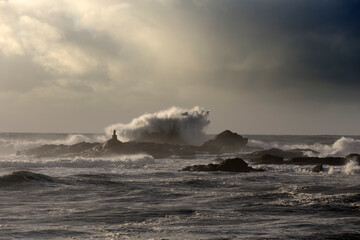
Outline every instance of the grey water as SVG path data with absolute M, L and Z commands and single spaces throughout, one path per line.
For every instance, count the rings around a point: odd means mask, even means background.
M 110 158 L 89 159 L 80 157 L 72 158 L 34 158 L 15 155 L 15 151 L 44 144 L 73 144 L 80 141 L 102 141 L 104 136 L 97 134 L 26 134 L 0 133 L 0 239 L 360 239 L 360 167 L 350 163 L 345 166 L 325 166 L 324 173 L 313 173 L 310 166 L 276 165 L 261 165 L 267 172 L 233 173 L 199 173 L 179 172 L 183 167 L 195 164 L 206 164 L 214 161 L 217 156 L 209 155 L 200 155 L 193 159 L 181 159 L 177 158 L 157 159 L 144 155 L 121 156 Z M 284 149 L 297 148 L 307 148 L 317 151 L 321 155 L 342 156 L 354 152 L 360 153 L 360 136 L 269 136 L 249 135 L 251 145 L 266 148 L 276 147 Z M 241 156 L 240 153 L 222 157 Z

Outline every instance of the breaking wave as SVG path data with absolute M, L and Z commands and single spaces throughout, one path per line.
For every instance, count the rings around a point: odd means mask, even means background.
M 18 156 L 12 158 L 6 157 L 0 160 L 0 168 L 15 168 L 19 167 L 24 168 L 59 167 L 72 168 L 97 168 L 99 167 L 104 168 L 109 167 L 113 167 L 117 168 L 125 165 L 131 168 L 135 168 L 147 166 L 148 164 L 152 164 L 156 161 L 150 156 L 141 154 L 135 155 L 124 155 L 115 157 L 103 158 L 86 158 L 82 157 L 70 158 L 31 158 L 22 156 L 18 157 Z
M 209 125 L 209 111 L 206 111 L 202 108 L 197 106 L 191 109 L 185 109 L 177 107 L 172 107 L 168 109 L 154 113 L 148 113 L 133 119 L 130 123 L 126 124 L 119 123 L 106 127 L 105 131 L 108 136 L 111 136 L 113 130 L 118 130 L 119 138 L 124 141 L 148 141 L 164 143 L 185 144 L 198 144 L 203 142 L 206 137 L 204 132 L 204 128 Z
M 344 167 L 344 172 L 347 174 L 352 174 L 359 173 L 360 171 L 360 165 L 359 167 L 356 161 L 349 161 Z
M 67 145 L 71 145 L 76 144 L 82 142 L 102 142 L 106 140 L 106 136 L 102 135 L 87 136 L 82 134 L 59 134 L 62 136 L 57 136 L 57 134 L 39 134 L 39 136 L 32 136 L 27 139 L 24 135 L 20 138 L 4 136 L 0 136 L 0 154 L 12 154 L 17 151 L 31 148 L 36 147 L 47 144 L 54 144 L 58 145 L 62 144 Z
M 295 149 L 309 149 L 320 153 L 317 155 L 321 157 L 332 156 L 345 156 L 351 153 L 356 153 L 360 152 L 360 140 L 355 139 L 348 137 L 342 137 L 338 139 L 332 144 L 323 144 L 319 143 L 311 144 L 281 144 L 277 143 L 265 142 L 258 140 L 249 140 L 249 145 L 259 147 L 266 149 L 273 148 L 279 148 L 284 150 Z M 310 156 L 314 156 L 313 152 L 309 151 L 308 154 Z

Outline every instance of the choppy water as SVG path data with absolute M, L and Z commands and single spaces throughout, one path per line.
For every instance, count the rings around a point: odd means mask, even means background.
M 95 141 L 102 137 L 95 135 L 22 135 L 0 134 L 0 144 L 2 151 L 0 158 L 0 239 L 163 239 L 360 239 L 360 166 L 351 165 L 336 167 L 325 166 L 325 172 L 320 174 L 310 172 L 311 166 L 261 166 L 267 168 L 268 172 L 238 173 L 197 173 L 179 172 L 183 167 L 194 164 L 206 164 L 212 162 L 215 156 L 200 155 L 195 159 L 164 159 L 156 160 L 144 155 L 118 157 L 106 159 L 62 158 L 51 158 L 39 159 L 13 155 L 15 150 L 49 142 L 58 142 Z M 334 155 L 356 150 L 358 138 L 354 137 L 328 136 L 323 142 L 315 140 L 320 136 L 307 137 L 283 136 L 280 141 L 278 136 L 253 136 L 251 143 L 270 147 L 277 146 L 285 148 L 301 145 L 331 151 Z M 351 147 L 345 146 L 352 138 Z

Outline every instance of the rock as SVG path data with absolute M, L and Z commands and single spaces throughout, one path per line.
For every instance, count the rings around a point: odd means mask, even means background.
M 322 158 L 318 157 L 299 157 L 291 159 L 291 163 L 293 164 L 304 165 L 321 164 L 326 165 L 333 165 L 338 166 L 345 165 L 347 161 L 345 158 L 339 157 L 326 157 Z
M 294 149 L 285 151 L 280 149 L 275 148 L 271 148 L 271 149 L 256 151 L 248 154 L 243 157 L 253 162 L 257 163 L 266 164 L 282 164 L 286 163 L 282 160 L 286 159 L 289 159 L 297 157 L 301 157 L 305 156 L 303 150 L 299 149 Z
M 16 155 L 24 155 L 36 157 L 56 157 L 63 156 L 61 157 L 72 156 L 76 156 L 82 153 L 82 152 L 90 149 L 97 146 L 99 146 L 102 144 L 96 143 L 81 142 L 73 145 L 62 145 L 64 144 L 58 145 L 51 144 L 49 145 L 42 145 L 42 146 L 29 149 L 16 152 Z
M 236 152 L 241 151 L 245 148 L 248 141 L 248 139 L 244 138 L 240 135 L 229 130 L 226 130 L 215 136 L 215 138 L 208 141 L 204 143 L 201 147 L 204 150 L 210 152 Z
M 280 157 L 284 159 L 289 159 L 297 157 L 303 157 L 304 155 L 303 151 L 302 150 L 298 150 L 292 149 L 294 150 L 289 150 L 285 151 L 277 148 L 273 148 L 264 150 L 258 151 L 256 151 L 246 155 L 246 158 L 253 159 L 255 160 L 260 159 L 265 155 L 270 155 L 276 157 Z
M 352 161 L 356 161 L 358 165 L 359 164 L 360 166 L 360 154 L 356 153 L 352 153 L 346 156 L 346 158 L 347 160 Z
M 317 173 L 325 171 L 323 169 L 323 165 L 321 164 L 319 165 L 318 165 L 312 168 L 312 172 L 316 172 Z
M 107 149 L 115 147 L 121 144 L 122 144 L 122 142 L 118 140 L 119 139 L 113 137 L 113 138 L 103 143 L 101 146 L 103 149 Z
M 266 154 L 261 156 L 260 160 L 255 161 L 256 163 L 261 164 L 284 164 L 284 158 L 280 156 L 277 156 L 269 154 Z
M 155 158 L 167 158 L 173 156 L 177 156 L 181 158 L 189 159 L 196 158 L 196 154 L 212 153 L 235 152 L 252 149 L 246 145 L 248 139 L 228 130 L 221 133 L 211 140 L 206 142 L 201 146 L 184 145 L 167 143 L 141 142 L 122 142 L 117 139 L 116 130 L 111 139 L 103 143 L 82 143 L 71 145 L 45 145 L 22 151 L 17 152 L 18 155 L 25 155 L 37 157 L 73 157 L 77 156 L 90 157 L 96 157 L 131 154 L 147 154 L 152 156 Z
M 213 163 L 206 165 L 195 165 L 186 167 L 181 171 L 207 171 L 205 172 L 212 171 L 216 171 L 235 172 L 240 172 L 261 171 L 265 171 L 262 169 L 255 169 L 251 167 L 248 166 L 248 162 L 247 164 L 243 159 L 239 158 L 233 158 L 231 159 L 227 159 L 218 164 L 213 164 Z

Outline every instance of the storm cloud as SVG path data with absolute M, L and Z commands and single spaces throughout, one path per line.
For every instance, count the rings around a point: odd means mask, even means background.
M 355 134 L 360 132 L 357 120 L 360 116 L 359 102 L 360 98 L 360 3 L 356 1 L 323 0 L 319 1 L 301 0 L 290 1 L 280 0 L 269 1 L 231 0 L 218 1 L 200 0 L 134 0 L 76 1 L 62 0 L 52 1 L 38 0 L 30 1 L 10 0 L 0 2 L 0 108 L 3 116 L 0 121 L 1 131 L 70 131 L 99 132 L 106 126 L 114 122 L 127 122 L 145 112 L 154 112 L 175 105 L 189 108 L 198 104 L 212 111 L 212 123 L 209 127 L 210 131 L 217 132 L 227 128 L 246 133 L 320 133 Z

